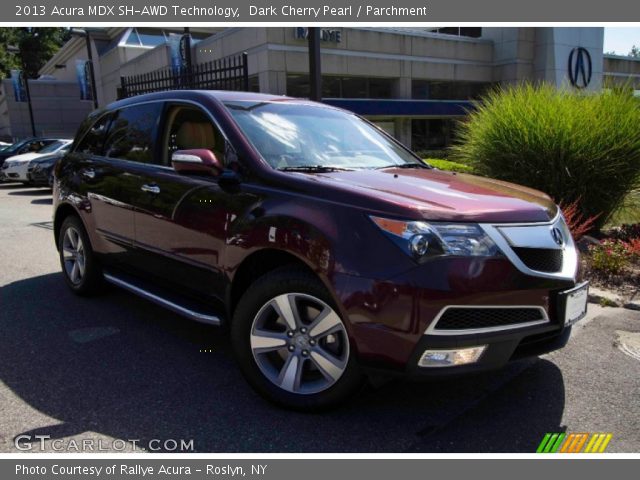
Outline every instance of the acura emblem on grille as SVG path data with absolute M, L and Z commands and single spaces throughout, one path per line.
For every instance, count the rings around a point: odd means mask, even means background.
M 560 229 L 556 227 L 554 227 L 551 231 L 551 235 L 556 244 L 563 246 L 564 244 L 564 238 L 562 233 Z

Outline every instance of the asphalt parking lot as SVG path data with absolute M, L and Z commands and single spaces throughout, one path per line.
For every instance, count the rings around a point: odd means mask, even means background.
M 368 389 L 336 411 L 313 415 L 297 414 L 274 407 L 254 394 L 234 364 L 226 336 L 215 328 L 190 322 L 116 288 L 90 300 L 73 296 L 62 281 L 51 228 L 51 191 L 0 183 L 0 452 L 16 452 L 14 438 L 35 439 L 31 450 L 68 451 L 87 439 L 94 449 L 134 450 L 134 445 L 173 450 L 171 440 L 192 442 L 194 452 L 533 452 L 546 432 L 609 432 L 614 434 L 607 452 L 640 452 L 640 361 L 615 347 L 617 332 L 640 332 L 640 312 L 591 306 L 589 317 L 576 327 L 567 348 L 544 357 L 513 363 L 503 371 L 461 379 L 414 383 L 396 381 Z

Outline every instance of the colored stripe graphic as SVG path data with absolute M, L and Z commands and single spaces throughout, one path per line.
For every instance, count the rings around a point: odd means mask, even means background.
M 545 447 L 547 443 L 551 436 L 551 434 L 550 433 L 546 433 L 538 447 L 536 451 L 536 453 L 543 453 Z
M 611 433 L 607 433 L 605 438 L 602 444 L 598 453 L 602 453 L 604 452 L 612 437 L 612 435 Z
M 582 433 L 581 435 L 580 433 L 580 438 L 577 443 L 575 449 L 572 453 L 580 453 L 589 435 L 588 433 Z
M 537 448 L 536 453 L 603 453 L 608 445 L 612 438 L 612 433 L 573 433 L 569 434 L 563 433 L 546 433 Z

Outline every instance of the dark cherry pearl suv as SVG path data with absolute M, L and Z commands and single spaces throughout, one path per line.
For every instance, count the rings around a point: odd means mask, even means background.
M 66 282 L 76 294 L 92 294 L 106 281 L 142 296 L 192 320 L 228 326 L 237 361 L 246 379 L 260 394 L 279 404 L 306 411 L 335 405 L 360 388 L 368 374 L 404 374 L 414 377 L 473 372 L 503 366 L 508 360 L 558 349 L 568 341 L 572 324 L 586 314 L 587 284 L 578 282 L 578 256 L 571 234 L 557 206 L 545 194 L 520 186 L 464 174 L 450 173 L 431 168 L 386 133 L 350 112 L 305 100 L 251 93 L 204 91 L 174 91 L 141 96 L 117 102 L 90 115 L 80 128 L 70 152 L 56 165 L 54 187 L 55 237 Z

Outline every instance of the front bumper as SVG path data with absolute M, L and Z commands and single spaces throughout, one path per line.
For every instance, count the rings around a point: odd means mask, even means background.
M 390 279 L 380 280 L 347 275 L 334 275 L 333 286 L 337 303 L 343 307 L 342 315 L 349 320 L 349 334 L 363 368 L 413 376 L 449 375 L 498 368 L 506 364 L 509 360 L 549 352 L 565 345 L 572 329 L 564 325 L 564 292 L 577 286 L 578 268 L 577 251 L 562 220 L 558 218 L 547 224 L 536 224 L 532 230 L 536 244 L 528 248 L 547 248 L 551 230 L 560 224 L 567 240 L 557 273 L 534 271 L 516 257 L 515 249 L 500 257 L 436 257 Z M 486 309 L 510 308 L 541 311 L 541 316 L 508 328 L 469 328 L 465 331 L 439 329 L 442 312 L 452 307 Z M 476 363 L 466 365 L 441 367 L 419 367 L 418 362 L 425 350 L 452 350 L 482 345 L 488 345 Z M 494 228 L 494 235 L 504 235 L 516 248 L 527 248 L 522 243 L 527 237 L 516 228 L 499 226 Z M 509 247 L 505 245 L 500 248 L 504 253 Z

